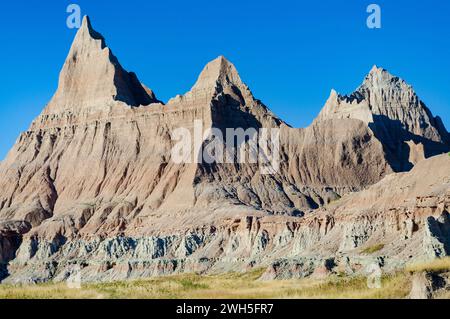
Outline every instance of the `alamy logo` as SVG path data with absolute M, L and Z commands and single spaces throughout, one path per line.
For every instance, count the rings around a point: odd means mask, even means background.
M 280 130 L 277 128 L 262 128 L 258 129 L 252 128 L 245 129 L 241 128 L 226 128 L 224 133 L 222 129 L 214 128 L 209 128 L 204 130 L 202 120 L 195 120 L 193 128 L 178 128 L 172 131 L 171 137 L 175 144 L 172 149 L 171 156 L 171 161 L 177 164 L 188 163 L 205 163 L 209 164 L 218 163 L 228 163 L 226 164 L 239 163 L 258 164 L 261 174 L 274 174 L 279 170 L 280 160 Z
M 81 26 L 82 20 L 81 13 L 81 9 L 79 5 L 75 4 L 71 4 L 67 6 L 66 12 L 71 14 L 67 17 L 66 24 L 69 29 L 79 29 Z
M 371 13 L 370 14 L 367 19 L 367 27 L 370 29 L 380 29 L 381 27 L 381 8 L 379 5 L 375 4 L 370 4 L 367 8 L 367 13 Z

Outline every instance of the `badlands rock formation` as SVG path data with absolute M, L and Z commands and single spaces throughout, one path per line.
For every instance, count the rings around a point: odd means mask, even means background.
M 416 163 L 424 158 L 443 153 L 447 150 L 450 142 L 447 132 L 440 118 L 432 115 L 430 111 L 414 92 L 413 88 L 400 78 L 395 77 L 385 70 L 374 66 L 362 84 L 355 92 L 348 96 L 341 96 L 333 90 L 324 108 L 319 115 L 317 121 L 332 118 L 355 118 L 367 123 L 375 135 L 382 143 L 388 160 L 392 168 L 396 171 L 408 170 Z
M 333 92 L 318 118 L 309 128 L 293 129 L 278 118 L 260 101 L 255 99 L 233 65 L 222 56 L 208 63 L 191 90 L 172 99 L 165 105 L 158 101 L 154 93 L 138 81 L 137 76 L 124 70 L 107 46 L 103 37 L 92 29 L 89 19 L 85 18 L 72 46 L 61 73 L 57 92 L 41 114 L 21 136 L 0 167 L 0 278 L 7 282 L 40 282 L 66 279 L 76 266 L 85 281 L 125 279 L 182 272 L 208 272 L 241 271 L 256 267 L 269 267 L 263 278 L 286 278 L 330 271 L 340 267 L 350 272 L 361 270 L 362 265 L 375 262 L 387 269 L 393 269 L 410 260 L 443 256 L 449 253 L 449 230 L 448 218 L 450 157 L 445 155 L 424 159 L 449 150 L 449 136 L 439 118 L 435 118 L 406 83 L 381 69 L 374 68 L 357 91 L 348 97 Z M 226 128 L 276 128 L 280 130 L 280 168 L 270 174 L 262 174 L 259 163 L 176 163 L 170 158 L 175 142 L 172 135 L 177 128 L 185 128 L 194 133 L 196 120 L 201 121 L 204 129 L 219 127 L 227 138 Z M 363 247 L 383 243 L 385 248 L 375 256 L 360 254 Z M 212 142 L 206 137 L 202 145 L 207 146 Z
M 89 19 L 86 17 L 83 22 L 83 26 L 77 34 L 61 73 L 57 92 L 44 111 L 45 115 L 66 112 L 76 112 L 82 108 L 86 109 L 98 107 L 104 109 L 113 101 L 121 101 L 131 106 L 148 105 L 157 101 L 153 92 L 141 84 L 135 74 L 125 71 L 111 51 L 106 45 L 105 40 L 101 35 L 92 29 Z

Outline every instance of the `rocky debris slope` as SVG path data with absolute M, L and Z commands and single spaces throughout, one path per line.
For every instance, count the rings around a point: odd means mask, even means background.
M 337 110 L 329 101 L 316 122 L 306 129 L 293 129 L 278 118 L 260 101 L 255 99 L 233 65 L 222 56 L 208 63 L 191 90 L 172 99 L 165 105 L 132 74 L 124 70 L 106 45 L 103 37 L 91 28 L 89 19 L 85 18 L 61 72 L 58 90 L 50 103 L 19 139 L 4 161 L 0 163 L 0 240 L 1 272 L 8 282 L 36 282 L 66 279 L 74 264 L 82 268 L 83 280 L 110 280 L 193 271 L 216 272 L 267 266 L 276 260 L 287 277 L 315 271 L 319 264 L 323 272 L 331 271 L 333 264 L 351 265 L 360 263 L 358 249 L 381 236 L 394 245 L 387 255 L 401 253 L 401 261 L 422 256 L 422 252 L 413 251 L 423 235 L 412 236 L 417 226 L 428 241 L 425 252 L 440 251 L 442 255 L 449 252 L 442 238 L 448 238 L 445 220 L 425 219 L 437 217 L 436 201 L 445 208 L 448 172 L 448 155 L 423 162 L 447 168 L 427 177 L 428 164 L 416 170 L 434 183 L 433 194 L 424 184 L 423 209 L 415 201 L 418 190 L 398 194 L 389 205 L 376 194 L 393 187 L 402 188 L 410 175 L 388 175 L 400 167 L 403 158 L 394 158 L 391 149 L 395 143 L 411 143 L 408 135 L 391 135 L 389 142 L 369 118 L 379 114 L 401 123 L 401 129 L 418 137 L 423 144 L 438 144 L 444 149 L 448 146 L 447 133 L 404 82 L 376 69 L 367 78 L 349 112 L 339 96 Z M 195 120 L 200 120 L 204 129 L 220 128 L 226 138 L 226 128 L 258 129 L 275 128 L 280 130 L 280 168 L 271 174 L 262 174 L 259 163 L 176 163 L 171 160 L 173 130 L 183 127 L 193 134 Z M 382 111 L 385 100 L 398 104 L 402 112 Z M 380 186 L 346 197 L 350 192 L 361 191 L 385 178 Z M 418 147 L 417 162 L 430 154 Z M 398 235 L 414 238 L 410 241 L 396 241 Z M 410 104 L 401 104 L 405 96 L 411 99 Z M 201 141 L 206 147 L 211 141 L 206 138 Z M 336 201 L 346 206 L 329 206 Z M 278 278 L 277 271 L 267 277 Z M 412 205 L 406 207 L 400 198 Z M 373 200 L 373 211 L 368 205 Z
M 400 268 L 410 262 L 444 257 L 449 255 L 450 221 L 450 157 L 445 154 L 421 161 L 410 172 L 387 175 L 383 180 L 361 192 L 349 194 L 309 215 L 305 216 L 305 220 L 312 219 L 318 221 L 319 225 L 326 229 L 315 243 L 306 244 L 301 252 L 294 258 L 283 258 L 273 263 L 264 277 L 274 278 L 295 277 L 313 274 L 318 264 L 312 262 L 314 255 L 321 266 L 326 262 L 334 267 L 326 267 L 330 271 L 352 273 L 363 273 L 374 264 L 388 271 Z M 288 265 L 288 267 L 279 267 L 280 263 Z M 287 276 L 286 269 L 291 269 Z

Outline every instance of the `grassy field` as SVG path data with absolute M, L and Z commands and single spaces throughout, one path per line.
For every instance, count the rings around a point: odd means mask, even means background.
M 449 272 L 450 270 L 450 257 L 445 258 L 437 259 L 429 262 L 415 263 L 411 264 L 406 267 L 406 271 L 409 272 L 420 272 L 424 271 L 429 272 Z
M 82 289 L 69 289 L 64 283 L 54 284 L 46 284 L 30 286 L 0 286 L 0 299 L 63 299 L 67 298 L 76 299 L 110 299 L 121 298 L 153 299 L 157 298 L 178 299 L 204 299 L 218 298 L 222 299 L 261 298 L 277 299 L 282 298 L 403 298 L 410 292 L 410 286 L 407 274 L 382 278 L 382 289 L 368 289 L 366 278 L 346 278 L 334 276 L 324 280 L 305 279 L 299 280 L 275 281 L 257 281 L 262 271 L 255 271 L 247 274 L 230 274 L 213 276 L 181 275 L 133 281 L 82 285 Z
M 380 298 L 387 299 L 404 298 L 410 293 L 412 273 L 423 271 L 450 271 L 450 259 L 443 259 L 427 263 L 410 265 L 404 271 L 382 277 L 382 289 L 369 289 L 366 277 L 351 277 L 334 275 L 324 279 L 308 279 L 277 281 L 258 281 L 264 270 L 259 270 L 242 274 L 234 273 L 211 276 L 189 275 L 180 275 L 132 281 L 81 285 L 82 289 L 69 289 L 65 283 L 28 286 L 16 286 L 0 285 L 0 299 L 62 299 L 66 298 L 77 299 L 121 299 L 125 298 L 142 299 L 155 299 L 159 298 L 172 299 L 238 299 L 245 298 L 252 299 L 263 298 L 274 299 L 287 298 L 291 299 L 300 298 L 305 299 L 314 298 L 376 299 Z

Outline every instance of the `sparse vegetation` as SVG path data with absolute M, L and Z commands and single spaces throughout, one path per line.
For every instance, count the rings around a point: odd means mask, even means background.
M 386 246 L 383 244 L 378 244 L 366 248 L 361 251 L 361 253 L 366 254 L 372 254 L 381 250 Z
M 411 273 L 426 271 L 435 273 L 450 272 L 450 258 L 443 258 L 427 262 L 408 265 L 405 270 L 382 276 L 382 289 L 368 289 L 367 278 L 354 276 L 350 277 L 343 274 L 336 274 L 324 279 L 316 279 L 310 278 L 295 280 L 271 281 L 258 281 L 265 269 L 259 269 L 245 273 L 232 273 L 217 275 L 202 275 L 188 274 L 120 282 L 89 284 L 83 285 L 81 289 L 70 289 L 63 283 L 22 286 L 0 285 L 0 299 L 116 299 L 120 298 L 149 299 L 167 298 L 172 299 L 268 299 L 308 299 L 312 298 L 325 299 L 398 299 L 407 297 L 411 289 Z M 381 250 L 384 245 L 376 245 L 366 248 L 365 253 L 372 253 Z M 448 291 L 443 291 L 436 295 L 437 298 L 450 298 Z
M 357 298 L 403 298 L 410 292 L 410 279 L 406 273 L 401 273 L 391 276 L 385 276 L 382 280 L 382 289 L 369 289 L 367 285 L 367 279 L 363 277 L 346 277 L 332 276 L 326 279 L 310 279 L 275 281 L 257 281 L 264 270 L 257 270 L 247 273 L 232 273 L 221 275 L 208 276 L 192 275 L 180 275 L 132 281 L 82 285 L 82 289 L 69 289 L 64 283 L 54 284 L 47 284 L 32 286 L 0 286 L 0 299 L 10 298 L 33 299 L 59 299 L 70 298 L 79 299 L 88 298 L 92 299 L 103 298 L 141 298 L 154 299 L 158 298 L 185 299 L 196 299 L 200 298 L 215 299 L 238 299 L 245 298 L 251 299 L 266 298 L 270 299 L 291 298 L 342 298 L 346 299 Z
M 406 271 L 414 273 L 419 272 L 432 272 L 436 273 L 443 272 L 450 272 L 450 257 L 446 257 L 446 258 L 435 259 L 431 261 L 411 264 L 406 267 Z

